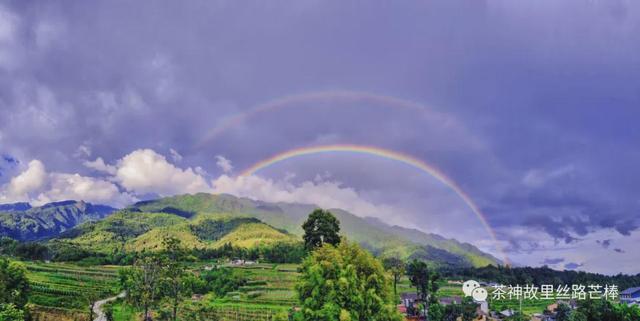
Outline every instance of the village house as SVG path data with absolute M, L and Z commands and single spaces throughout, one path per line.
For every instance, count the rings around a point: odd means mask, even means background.
M 620 302 L 623 303 L 630 305 L 640 305 L 640 287 L 634 287 L 625 290 L 620 293 Z

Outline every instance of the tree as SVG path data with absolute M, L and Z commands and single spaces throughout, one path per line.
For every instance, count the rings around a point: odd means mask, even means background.
M 419 298 L 423 303 L 423 312 L 426 317 L 427 314 L 427 308 L 428 310 L 427 302 L 428 302 L 431 285 L 430 284 L 430 273 L 427 265 L 424 261 L 414 260 L 408 264 L 407 269 L 407 274 L 411 283 L 416 289 L 416 293 Z
M 144 321 L 149 321 L 151 318 L 149 313 L 151 308 L 155 307 L 162 295 L 160 285 L 162 270 L 165 264 L 164 259 L 160 256 L 156 254 L 148 254 L 136 260 L 133 267 L 124 269 L 120 271 L 120 280 L 122 288 L 126 291 L 128 300 L 133 304 L 143 309 L 144 313 Z
M 182 298 L 189 295 L 190 289 L 186 281 L 186 271 L 184 266 L 184 262 L 187 256 L 187 252 L 182 246 L 180 240 L 174 237 L 168 237 L 163 240 L 164 252 L 166 264 L 162 272 L 162 281 L 165 294 L 170 299 L 172 309 L 171 320 L 176 321 L 177 319 L 177 310 Z
M 636 306 L 628 306 L 625 304 L 614 303 L 603 299 L 604 300 L 584 300 L 580 302 L 577 310 L 572 311 L 568 321 L 631 321 L 640 320 L 640 309 Z
M 300 301 L 302 320 L 325 321 L 383 321 L 400 320 L 401 317 L 396 310 L 389 280 L 380 262 L 369 253 L 356 244 L 343 241 L 337 246 L 326 244 L 318 248 L 302 262 L 300 279 L 296 287 Z
M 434 321 L 438 321 L 443 320 L 445 307 L 438 302 L 436 302 L 430 304 L 428 312 L 428 319 Z
M 564 303 L 560 303 L 557 307 L 556 312 L 556 321 L 568 321 L 570 320 L 571 308 L 570 306 Z
M 405 272 L 405 264 L 400 258 L 395 257 L 384 258 L 383 263 L 385 269 L 391 273 L 393 278 L 394 298 L 396 301 L 398 297 L 397 292 L 397 285 L 401 278 Z
M 18 262 L 14 262 L 7 259 L 0 258 L 0 305 L 2 305 L 6 311 L 17 309 L 22 311 L 27 303 L 29 294 L 29 285 L 26 273 L 26 269 L 24 265 Z
M 310 251 L 321 246 L 326 243 L 336 245 L 341 242 L 339 234 L 340 228 L 340 222 L 329 211 L 325 211 L 321 209 L 315 209 L 309 216 L 302 226 L 304 233 L 303 237 L 306 249 Z
M 512 316 L 507 317 L 505 320 L 508 321 L 529 321 L 530 319 L 523 314 L 519 312 L 515 312 Z
M 25 319 L 25 314 L 23 310 L 19 309 L 13 304 L 0 304 L 0 321 L 24 321 Z

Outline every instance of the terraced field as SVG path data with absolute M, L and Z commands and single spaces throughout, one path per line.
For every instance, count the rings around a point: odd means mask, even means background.
M 236 268 L 248 280 L 247 284 L 234 293 L 231 293 L 227 296 L 236 302 L 292 307 L 296 302 L 296 295 L 294 289 L 295 283 L 298 277 L 297 266 L 291 265 L 263 264 Z
M 255 264 L 244 266 L 229 266 L 247 279 L 247 283 L 236 291 L 227 293 L 224 298 L 207 299 L 200 303 L 208 308 L 211 314 L 224 321 L 272 321 L 278 315 L 285 315 L 297 303 L 294 287 L 298 276 L 296 264 Z
M 28 275 L 32 290 L 29 302 L 33 305 L 38 306 L 87 312 L 91 301 L 111 296 L 118 292 L 117 285 L 118 280 L 117 267 L 106 266 L 102 267 L 82 267 L 74 265 L 57 263 L 37 263 L 30 262 L 26 263 Z

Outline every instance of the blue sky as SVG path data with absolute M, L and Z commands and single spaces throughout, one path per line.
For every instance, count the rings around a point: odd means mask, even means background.
M 638 273 L 639 254 L 633 249 L 639 240 L 640 134 L 637 124 L 640 114 L 640 5 L 630 1 L 584 1 L 419 1 L 396 2 L 308 1 L 195 1 L 186 5 L 173 2 L 119 1 L 67 3 L 8 1 L 0 4 L 0 170 L 0 200 L 38 203 L 73 198 L 122 206 L 133 201 L 161 195 L 202 191 L 223 192 L 272 201 L 313 202 L 326 207 L 343 207 L 363 216 L 375 216 L 391 223 L 414 227 L 467 241 L 498 255 L 495 242 L 479 225 L 479 221 L 453 193 L 435 179 L 393 161 L 360 155 L 315 155 L 282 162 L 243 180 L 235 175 L 259 160 L 289 149 L 327 144 L 362 144 L 402 152 L 433 164 L 463 188 L 482 209 L 510 258 L 516 263 L 588 270 L 607 273 Z M 205 137 L 249 110 L 289 97 L 302 97 L 273 110 L 243 118 L 211 139 Z M 420 108 L 402 108 L 402 100 Z

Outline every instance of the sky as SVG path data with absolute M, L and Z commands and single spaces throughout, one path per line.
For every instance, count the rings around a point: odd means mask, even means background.
M 35 205 L 59 200 L 76 199 L 117 206 L 155 197 L 196 192 L 226 193 L 268 201 L 313 203 L 327 208 L 343 208 L 356 214 L 469 242 L 515 264 L 609 273 L 640 273 L 640 252 L 636 249 L 640 236 L 640 148 L 640 108 L 640 4 L 631 0 L 535 1 L 298 1 L 96 1 L 88 2 L 0 1 L 0 203 L 27 201 Z M 490 233 L 464 201 L 450 187 L 425 172 L 384 157 L 351 153 L 324 153 L 290 158 L 245 177 L 238 175 L 257 162 L 291 149 L 334 144 L 364 145 L 406 154 L 437 168 L 469 196 L 492 228 Z

